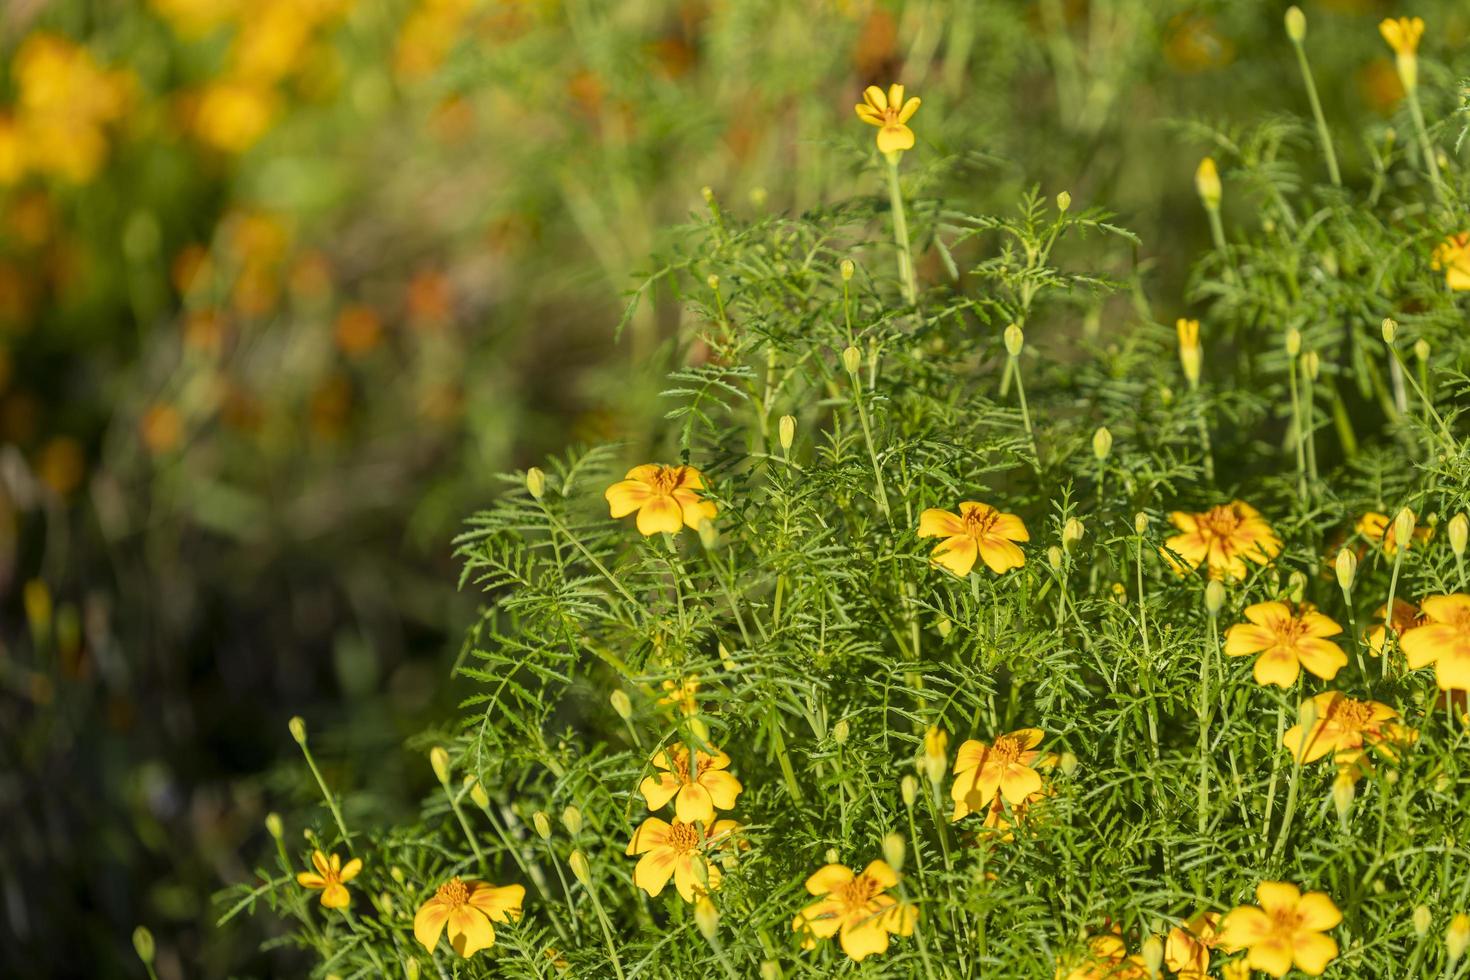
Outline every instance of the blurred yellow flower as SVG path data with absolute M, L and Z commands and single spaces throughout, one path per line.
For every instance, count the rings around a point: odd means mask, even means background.
M 855 106 L 856 113 L 861 120 L 880 129 L 876 137 L 877 149 L 886 154 L 911 149 L 915 144 L 915 134 L 906 124 L 918 109 L 922 101 L 917 96 L 904 101 L 904 85 L 895 83 L 891 85 L 887 93 L 875 85 L 867 87 L 864 92 L 864 102 Z
M 1341 914 L 1330 898 L 1323 892 L 1301 893 L 1297 886 L 1284 882 L 1262 881 L 1255 893 L 1259 906 L 1241 905 L 1227 914 L 1219 929 L 1219 944 L 1229 952 L 1249 950 L 1246 960 L 1251 968 L 1262 970 L 1274 977 L 1283 977 L 1294 965 L 1308 975 L 1319 976 L 1338 953 L 1337 942 L 1324 933 L 1341 923 Z
M 8 186 L 19 182 L 26 172 L 25 136 L 20 126 L 12 115 L 0 113 L 0 186 Z
M 1417 49 L 1424 30 L 1424 21 L 1419 17 L 1386 18 L 1379 25 L 1380 34 L 1395 53 L 1396 68 L 1405 91 L 1413 91 L 1417 85 Z
M 1146 980 L 1150 974 L 1146 963 L 1139 954 L 1128 955 L 1126 945 L 1120 933 L 1116 930 L 1091 937 L 1088 941 L 1086 951 L 1082 956 L 1058 965 L 1055 975 L 1056 980 Z
M 350 903 L 350 894 L 345 886 L 360 873 L 363 863 L 361 859 L 353 858 L 344 865 L 335 853 L 328 858 L 321 850 L 314 850 L 311 858 L 316 872 L 300 872 L 297 876 L 298 884 L 306 888 L 321 891 L 320 904 L 328 908 L 347 908 Z
M 661 706 L 677 706 L 683 715 L 690 716 L 698 712 L 697 692 L 700 686 L 698 675 L 686 675 L 680 682 L 669 679 L 663 681 L 661 687 L 665 694 L 658 699 L 657 704 Z
M 180 34 L 186 37 L 199 37 L 209 33 L 234 19 L 240 11 L 240 0 L 150 0 L 149 6 L 168 22 Z
M 1226 632 L 1224 654 L 1234 657 L 1258 655 L 1252 671 L 1258 684 L 1291 687 L 1303 668 L 1313 675 L 1330 681 L 1347 662 L 1346 654 L 1334 643 L 1325 638 L 1343 632 L 1337 623 L 1306 604 L 1294 611 L 1286 602 L 1274 601 L 1249 605 L 1243 612 L 1248 622 L 1231 626 Z
M 1400 716 L 1394 708 L 1378 702 L 1352 699 L 1339 692 L 1329 691 L 1316 695 L 1303 705 L 1302 713 L 1311 719 L 1305 733 L 1300 722 L 1287 729 L 1282 742 L 1294 759 L 1304 763 L 1315 761 L 1331 753 L 1338 767 L 1359 765 L 1366 748 L 1377 747 L 1389 758 L 1393 758 L 1395 746 L 1411 741 L 1416 733 L 1394 721 Z
M 1427 597 L 1420 605 L 1426 622 L 1403 633 L 1399 642 L 1410 668 L 1416 670 L 1432 664 L 1436 667 L 1436 679 L 1440 690 L 1470 690 L 1470 595 L 1456 593 Z
M 191 127 L 196 137 L 206 144 L 225 153 L 238 154 L 250 148 L 270 129 L 279 111 L 279 97 L 270 87 L 250 82 L 231 80 L 219 80 L 208 84 L 192 95 L 191 103 Z
M 928 509 L 922 512 L 917 533 L 919 537 L 939 537 L 946 538 L 931 553 L 931 561 L 962 577 L 968 575 L 979 558 L 997 575 L 1024 565 L 1024 553 L 1015 542 L 1029 541 L 1029 534 L 1021 518 L 1013 514 L 1001 512 L 988 504 L 965 500 L 959 506 L 959 515 L 939 509 Z
M 11 64 L 17 88 L 16 118 L 25 152 L 11 153 L 10 168 L 26 167 L 77 183 L 87 183 L 99 172 L 108 151 L 105 127 L 122 119 L 133 98 L 135 79 L 129 71 L 103 69 L 84 48 L 58 35 L 38 31 L 25 39 Z
M 1444 270 L 1447 287 L 1454 291 L 1470 290 L 1470 232 L 1462 232 L 1450 236 L 1437 246 L 1433 254 L 1432 265 L 1435 270 Z M 3 160 L 0 160 L 0 182 L 3 182 Z
M 464 959 L 481 950 L 495 945 L 495 934 L 492 922 L 504 923 L 520 918 L 525 890 L 520 884 L 497 887 L 481 881 L 463 881 L 457 876 L 438 887 L 435 894 L 418 907 L 414 920 L 414 936 L 431 954 L 446 926 L 450 946 Z
M 1377 512 L 1367 512 L 1355 523 L 1355 531 L 1373 544 L 1381 547 L 1386 555 L 1393 556 L 1398 549 L 1393 517 Z M 1426 542 L 1432 539 L 1435 529 L 1429 525 L 1416 526 L 1411 536 L 1410 547 L 1413 541 Z
M 972 813 L 984 810 L 999 796 L 1013 806 L 1025 803 L 1029 797 L 1042 789 L 1042 780 L 1035 768 L 1042 755 L 1036 749 L 1043 737 L 1041 729 L 1027 728 L 996 737 L 992 745 L 976 740 L 967 740 L 958 749 L 953 769 L 955 780 L 951 788 L 951 796 L 955 806 L 950 820 L 957 821 Z
M 642 855 L 634 871 L 634 884 L 655 898 L 659 895 L 672 877 L 679 895 L 687 902 L 694 902 L 698 896 L 718 888 L 721 876 L 719 868 L 708 860 L 706 853 L 730 838 L 738 826 L 737 821 L 726 819 L 714 821 L 707 832 L 698 825 L 675 817 L 671 824 L 657 817 L 647 817 L 635 831 L 626 849 L 627 856 Z
M 1192 388 L 1197 387 L 1200 376 L 1202 360 L 1202 351 L 1199 339 L 1199 320 L 1179 318 L 1176 322 L 1176 330 L 1178 341 L 1178 352 L 1182 369 L 1187 381 Z
M 1372 655 L 1382 656 L 1387 642 L 1388 630 L 1392 630 L 1395 637 L 1401 637 L 1404 631 L 1425 623 L 1425 619 L 1417 605 L 1395 597 L 1392 617 L 1386 616 L 1387 606 L 1380 606 L 1375 610 L 1374 615 L 1378 622 L 1367 630 L 1364 639 Z
M 646 463 L 629 470 L 624 480 L 615 483 L 605 491 L 605 498 L 609 504 L 611 517 L 615 519 L 637 512 L 637 527 L 646 536 L 662 532 L 677 533 L 685 526 L 696 529 L 705 520 L 714 518 L 717 513 L 716 504 L 701 498 L 706 484 L 700 471 L 690 466 L 664 466 Z
M 730 758 L 726 753 L 716 750 L 713 754 L 700 750 L 695 750 L 695 763 L 691 773 L 688 749 L 680 745 L 670 750 L 660 750 L 651 761 L 655 767 L 663 771 L 647 777 L 640 783 L 639 790 L 651 810 L 659 810 L 673 798 L 677 817 L 686 822 L 702 821 L 709 825 L 714 819 L 716 810 L 732 810 L 743 787 L 737 778 L 729 772 Z
M 1172 927 L 1167 936 L 1164 955 L 1169 969 L 1175 972 L 1179 980 L 1207 980 L 1212 950 L 1218 943 L 1217 929 L 1220 916 L 1213 912 L 1203 912 L 1189 919 L 1184 925 Z
M 792 929 L 803 936 L 803 948 L 813 948 L 817 939 L 827 939 L 838 933 L 841 948 L 853 961 L 860 961 L 870 955 L 887 952 L 891 934 L 910 936 L 918 916 L 916 907 L 901 903 L 885 891 L 898 884 L 898 874 L 883 860 L 874 860 L 859 875 L 840 864 L 828 864 L 812 875 L 805 883 L 808 893 L 821 898 L 796 914 Z
M 1164 558 L 1181 574 L 1206 563 L 1211 578 L 1243 579 L 1247 572 L 1246 560 L 1265 565 L 1281 551 L 1281 543 L 1269 525 L 1255 509 L 1241 501 L 1237 500 L 1200 513 L 1176 511 L 1170 514 L 1170 521 L 1183 533 L 1169 538 L 1165 543 Z

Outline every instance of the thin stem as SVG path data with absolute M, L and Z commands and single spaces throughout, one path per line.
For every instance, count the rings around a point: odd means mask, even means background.
M 327 803 L 337 825 L 344 842 L 350 841 L 351 835 L 347 829 L 340 810 L 334 797 L 328 788 L 310 750 L 306 741 L 302 739 L 299 743 L 309 767 Z
M 1285 728 L 1286 703 L 1284 699 L 1278 707 L 1278 723 L 1276 737 L 1272 745 L 1272 768 L 1269 782 L 1261 834 L 1263 858 L 1265 854 L 1265 844 L 1270 838 L 1269 831 L 1279 773 L 1280 757 L 1279 751 L 1284 737 Z
M 1039 473 L 1040 467 L 1039 452 L 1024 390 L 1018 357 L 1010 357 L 1011 369 L 1016 381 L 1019 405 L 1033 455 L 1036 459 L 1036 466 Z
M 1318 479 L 1317 459 L 1315 449 L 1315 412 L 1314 381 L 1304 361 L 1302 367 L 1303 405 L 1306 428 L 1305 435 L 1309 486 L 1316 487 Z
M 1151 654 L 1148 633 L 1143 574 L 1143 557 L 1144 539 L 1142 533 L 1137 535 L 1136 564 L 1136 578 L 1139 608 L 1139 625 L 1143 651 L 1143 668 L 1140 672 L 1148 702 L 1147 712 L 1150 740 L 1156 762 L 1160 757 L 1160 753 L 1156 709 L 1148 683 L 1151 666 Z
M 444 779 L 441 783 L 448 801 L 456 817 L 475 856 L 478 867 L 483 872 L 488 870 L 485 861 L 483 852 L 465 815 L 458 799 L 448 781 Z
M 859 416 L 861 426 L 873 469 L 878 493 L 878 503 L 885 518 L 892 526 L 892 517 L 881 468 L 877 455 L 870 424 L 863 400 L 861 382 L 856 372 L 848 372 L 854 394 L 854 400 Z
M 612 928 L 595 888 L 589 882 L 587 890 L 592 900 L 594 908 L 603 932 L 609 954 L 613 964 L 615 972 L 619 980 L 625 980 L 625 974 L 616 949 Z
M 1200 694 L 1198 711 L 1200 727 L 1198 746 L 1199 766 L 1197 801 L 1197 826 L 1200 836 L 1205 835 L 1208 819 L 1209 753 L 1208 749 L 1211 714 L 1209 698 L 1210 652 L 1206 651 L 1201 655 L 1200 678 Z M 1212 614 L 1210 618 L 1210 628 L 1213 648 L 1218 648 L 1218 635 L 1217 616 Z
M 1298 474 L 1298 498 L 1302 505 L 1306 506 L 1308 489 L 1305 450 L 1303 433 L 1302 414 L 1296 374 L 1297 357 L 1293 355 L 1288 366 L 1288 376 L 1293 424 L 1293 437 Z
M 899 270 L 905 300 L 910 307 L 917 303 L 917 288 L 914 272 L 905 210 L 899 181 L 898 170 L 901 151 L 885 154 L 888 167 L 888 182 L 895 240 L 897 246 Z
M 1442 205 L 1447 202 L 1437 159 L 1430 141 L 1421 105 L 1417 93 L 1417 85 L 1409 88 L 1407 93 L 1411 113 L 1415 126 L 1421 151 L 1436 197 Z
M 1390 640 L 1394 633 L 1392 627 L 1394 603 L 1403 556 L 1407 549 L 1409 542 L 1397 542 L 1395 552 L 1390 584 L 1385 612 L 1385 624 L 1384 641 L 1381 652 L 1381 679 L 1387 679 L 1388 667 L 1391 644 Z
M 1293 37 L 1293 42 L 1315 122 L 1331 181 L 1337 188 L 1342 186 L 1341 176 L 1335 152 L 1308 60 L 1302 42 Z
M 1288 793 L 1283 820 L 1271 857 L 1274 861 L 1283 851 L 1293 818 L 1296 806 L 1304 753 L 1299 751 L 1295 753 L 1293 769 L 1289 780 Z M 1299 743 L 1299 749 L 1305 745 L 1306 734 L 1314 720 L 1310 715 L 1313 703 L 1307 702 L 1309 712 L 1299 712 L 1298 721 L 1302 733 Z M 1300 676 L 1299 674 L 1297 692 L 1300 696 Z M 1274 750 L 1279 753 L 1281 746 L 1277 745 Z

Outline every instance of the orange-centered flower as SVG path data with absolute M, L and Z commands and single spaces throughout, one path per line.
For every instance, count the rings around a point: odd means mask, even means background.
M 1366 748 L 1378 746 L 1389 758 L 1393 758 L 1393 747 L 1412 738 L 1412 731 L 1393 722 L 1400 716 L 1395 709 L 1380 702 L 1351 699 L 1339 692 L 1329 691 L 1315 696 L 1302 706 L 1302 714 L 1310 720 L 1305 733 L 1300 722 L 1288 729 L 1283 736 L 1283 744 L 1295 759 L 1304 763 L 1313 762 L 1332 752 L 1338 766 L 1354 766 L 1360 761 Z
M 1301 668 L 1316 676 L 1330 681 L 1347 662 L 1347 657 L 1337 645 L 1326 638 L 1343 632 L 1338 624 L 1304 604 L 1294 612 L 1286 602 L 1255 603 L 1244 610 L 1248 622 L 1234 625 L 1226 631 L 1224 653 L 1229 656 L 1245 656 L 1259 654 L 1254 666 L 1254 676 L 1258 684 L 1288 687 L 1295 683 Z
M 816 938 L 827 939 L 838 933 L 841 947 L 852 960 L 859 961 L 872 954 L 886 952 L 891 934 L 906 936 L 911 934 L 918 915 L 916 907 L 900 903 L 885 891 L 898 883 L 898 875 L 885 861 L 875 859 L 860 875 L 839 864 L 827 864 L 805 882 L 808 892 L 821 898 L 798 913 L 793 920 L 793 930 L 803 935 L 803 948 L 813 948 Z
M 345 885 L 358 875 L 364 865 L 361 859 L 353 858 L 344 865 L 335 853 L 328 858 L 321 850 L 313 850 L 312 859 L 316 872 L 302 872 L 297 875 L 298 884 L 309 889 L 322 891 L 320 902 L 322 906 L 329 908 L 347 908 L 350 903 L 350 895 Z
M 885 154 L 911 149 L 915 144 L 915 134 L 906 124 L 920 106 L 920 100 L 917 96 L 904 101 L 904 85 L 895 83 L 891 85 L 887 93 L 876 85 L 867 87 L 864 92 L 864 102 L 854 106 L 858 117 L 866 123 L 880 128 L 876 138 L 877 148 Z
M 1458 593 L 1428 597 L 1420 605 L 1427 622 L 1403 633 L 1399 643 L 1411 669 L 1420 669 L 1431 664 L 1435 665 L 1437 683 L 1441 690 L 1470 690 L 1470 595 Z
M 1165 543 L 1164 557 L 1180 574 L 1206 563 L 1211 578 L 1243 579 L 1247 572 L 1246 560 L 1265 565 L 1281 551 L 1281 543 L 1269 525 L 1254 508 L 1238 500 L 1200 513 L 1172 512 L 1169 519 L 1183 533 L 1169 538 Z
M 434 895 L 422 904 L 414 917 L 414 936 L 431 954 L 446 926 L 451 947 L 462 957 L 468 958 L 478 951 L 494 945 L 496 935 L 491 922 L 505 922 L 520 918 L 525 889 L 519 884 L 499 887 L 480 881 L 464 881 L 456 876 L 439 887 Z
M 1015 542 L 1029 541 L 1029 534 L 1019 516 L 1000 512 L 990 505 L 967 500 L 959 505 L 959 515 L 938 509 L 928 509 L 922 512 L 917 533 L 921 537 L 940 537 L 945 539 L 931 553 L 931 560 L 960 577 L 968 574 L 979 558 L 996 574 L 1023 566 L 1025 555 Z
M 1380 606 L 1373 614 L 1378 622 L 1366 631 L 1365 642 L 1373 656 L 1383 656 L 1390 629 L 1396 638 L 1401 637 L 1405 631 L 1423 624 L 1427 621 L 1417 606 L 1410 602 L 1395 597 L 1392 617 L 1386 615 L 1387 606 Z
M 975 740 L 967 740 L 958 749 L 953 769 L 955 780 L 951 788 L 951 795 L 955 805 L 951 819 L 956 822 L 971 813 L 985 811 L 999 795 L 1014 808 L 1042 789 L 1042 780 L 1035 767 L 1042 754 L 1035 749 L 1043 737 L 1043 731 L 1035 728 L 1027 728 L 997 737 L 991 745 Z
M 1470 232 L 1461 232 L 1445 239 L 1434 251 L 1432 261 L 1433 269 L 1444 270 L 1448 288 L 1455 291 L 1470 290 Z
M 1217 929 L 1220 917 L 1217 913 L 1205 912 L 1192 917 L 1182 926 L 1174 926 L 1168 934 L 1165 946 L 1165 964 L 1177 974 L 1178 980 L 1207 980 L 1212 949 L 1219 943 Z
M 695 750 L 695 763 L 691 773 L 688 749 L 682 745 L 669 750 L 661 750 L 653 757 L 652 764 L 663 771 L 647 777 L 640 783 L 639 790 L 652 810 L 659 810 L 674 798 L 677 819 L 690 823 L 701 820 L 707 825 L 714 821 L 715 811 L 732 809 L 743 788 L 738 779 L 727 770 L 731 760 L 726 753 L 716 750 L 713 754 L 700 750 Z
M 1294 965 L 1308 975 L 1319 976 L 1338 953 L 1337 942 L 1323 933 L 1341 923 L 1341 914 L 1330 898 L 1323 892 L 1301 893 L 1297 886 L 1288 883 L 1265 881 L 1259 884 L 1256 895 L 1259 906 L 1242 905 L 1229 912 L 1221 924 L 1219 937 L 1221 945 L 1229 952 L 1249 949 L 1247 960 L 1251 968 L 1258 969 L 1278 978 L 1284 976 Z
M 676 818 L 670 823 L 656 817 L 648 817 L 636 830 L 626 850 L 628 856 L 642 855 L 634 871 L 634 884 L 652 896 L 659 895 L 672 877 L 679 895 L 687 902 L 694 902 L 698 896 L 718 888 L 721 875 L 719 868 L 707 860 L 707 852 L 723 843 L 739 827 L 735 820 L 715 821 L 707 834 L 700 826 Z
M 647 536 L 660 532 L 677 533 L 685 526 L 697 529 L 703 521 L 716 517 L 717 508 L 714 503 L 703 499 L 701 492 L 706 486 L 701 472 L 690 466 L 665 466 L 646 464 L 629 469 L 624 480 L 615 483 L 605 491 L 605 498 L 609 504 L 611 517 L 620 518 L 636 511 L 638 531 Z

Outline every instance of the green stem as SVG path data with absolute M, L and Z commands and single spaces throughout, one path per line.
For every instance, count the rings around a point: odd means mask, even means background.
M 1408 89 L 1407 95 L 1420 146 L 1436 197 L 1442 205 L 1447 202 L 1437 159 L 1430 141 L 1420 102 L 1417 93 L 1417 85 Z
M 1278 724 L 1276 737 L 1272 745 L 1272 767 L 1269 783 L 1261 833 L 1262 847 L 1262 856 L 1265 857 L 1265 844 L 1270 838 L 1269 832 L 1280 765 L 1279 749 L 1284 738 L 1285 726 L 1286 703 L 1283 699 L 1278 709 Z
M 588 880 L 587 890 L 592 900 L 596 914 L 603 932 L 607 948 L 614 967 L 615 972 L 619 980 L 626 980 L 624 971 L 617 952 L 611 924 L 604 910 L 596 890 Z
M 917 303 L 917 289 L 913 265 L 905 210 L 899 180 L 898 169 L 902 151 L 885 154 L 888 167 L 888 182 L 895 240 L 898 250 L 899 271 L 905 299 L 910 307 Z
M 1400 573 L 1403 556 L 1408 548 L 1409 542 L 1396 542 L 1396 547 L 1387 602 L 1385 609 L 1385 628 L 1384 641 L 1381 653 L 1381 678 L 1386 681 L 1390 656 L 1391 642 L 1394 632 L 1391 626 L 1397 585 Z
M 1306 89 L 1331 181 L 1334 186 L 1341 187 L 1342 181 L 1334 148 L 1304 47 L 1300 40 L 1292 39 Z
M 849 372 L 849 377 L 853 388 L 855 404 L 858 412 L 861 426 L 873 469 L 878 493 L 878 501 L 881 511 L 891 527 L 892 517 L 881 467 L 878 459 L 868 416 L 864 405 L 861 382 L 856 372 Z
M 1283 851 L 1294 815 L 1297 799 L 1304 752 L 1298 751 L 1295 756 L 1292 772 L 1289 780 L 1288 793 L 1283 820 L 1271 857 L 1273 862 Z M 1310 727 L 1311 718 L 1302 718 L 1299 707 L 1298 723 L 1302 732 L 1300 748 L 1304 747 L 1306 734 Z M 1279 753 L 1282 748 L 1278 743 L 1273 752 Z M 1300 674 L 1298 680 L 1297 695 L 1300 696 Z
M 1296 374 L 1297 357 L 1292 354 L 1288 368 L 1288 376 L 1293 424 L 1293 438 L 1298 474 L 1298 499 L 1302 506 L 1306 507 L 1308 488 L 1301 405 Z
M 328 788 L 322 775 L 305 740 L 301 740 L 299 744 L 310 769 L 327 803 L 337 825 L 344 842 L 350 842 L 351 836 L 347 829 L 340 810 L 334 797 Z
M 1018 357 L 1011 357 L 1010 360 L 1017 387 L 1019 405 L 1025 427 L 1032 452 L 1036 460 L 1035 464 L 1038 472 L 1040 472 L 1039 450 L 1032 423 L 1024 390 Z
M 485 861 L 483 852 L 476 839 L 475 835 L 451 786 L 447 780 L 441 782 L 447 799 L 456 817 L 475 856 L 478 867 L 482 873 L 488 871 Z

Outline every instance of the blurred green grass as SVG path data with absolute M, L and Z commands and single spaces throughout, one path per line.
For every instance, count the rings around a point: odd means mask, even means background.
M 0 809 L 8 834 L 0 852 L 0 961 L 9 975 L 138 975 L 126 938 L 137 921 L 154 925 L 163 976 L 286 971 L 282 954 L 255 952 L 262 936 L 211 928 L 210 892 L 246 873 L 239 856 L 268 809 L 308 799 L 283 722 L 299 712 L 323 734 L 322 758 L 389 803 L 415 799 L 418 779 L 376 761 L 456 696 L 446 679 L 474 603 L 457 595 L 449 542 L 461 519 L 495 492 L 494 475 L 577 439 L 643 440 L 660 412 L 655 392 L 684 311 L 682 297 L 650 287 L 620 339 L 613 330 L 671 228 L 706 206 L 700 189 L 739 213 L 801 213 L 870 187 L 871 134 L 850 117 L 863 85 L 901 80 L 923 99 L 918 193 L 963 183 L 1001 208 L 1030 185 L 1108 207 L 1147 244 L 1137 257 L 1160 295 L 1187 296 L 1187 259 L 1208 238 L 1190 180 L 1200 155 L 1260 152 L 1223 143 L 1243 121 L 1303 108 L 1295 64 L 1283 58 L 1278 5 L 1258 2 L 686 2 L 289 2 L 55 0 L 14 4 L 0 14 Z M 1393 69 L 1373 25 L 1393 4 L 1342 0 L 1306 5 L 1327 117 L 1403 126 Z M 1454 2 L 1418 5 L 1439 30 L 1425 54 L 1464 45 L 1470 14 Z M 1365 146 L 1343 140 L 1344 170 L 1362 169 Z M 1282 140 L 1310 152 L 1309 135 L 1284 126 Z M 1106 309 L 1081 315 L 1106 331 Z

